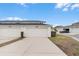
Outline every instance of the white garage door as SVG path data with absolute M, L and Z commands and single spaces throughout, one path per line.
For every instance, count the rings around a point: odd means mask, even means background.
M 7 27 L 7 28 L 0 29 L 0 34 L 1 32 L 0 36 L 3 37 L 20 37 L 21 32 L 23 31 L 24 32 L 24 36 L 27 37 L 50 37 L 50 31 L 47 26 L 43 26 L 39 25 L 41 26 L 29 25 L 27 26 L 14 26 L 10 28 Z
M 26 37 L 48 37 L 48 29 L 27 29 L 24 34 Z

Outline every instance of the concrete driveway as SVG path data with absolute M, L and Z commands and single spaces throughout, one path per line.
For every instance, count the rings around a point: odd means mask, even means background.
M 3 47 L 0 47 L 0 56 L 65 56 L 67 55 L 63 52 L 54 44 L 47 38 L 35 38 L 37 37 L 33 38 L 34 37 L 30 38 L 24 38 L 24 39 L 11 44 Z

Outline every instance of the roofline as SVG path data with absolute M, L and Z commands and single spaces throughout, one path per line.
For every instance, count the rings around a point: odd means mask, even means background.
M 48 24 L 14 24 L 10 23 L 12 24 L 8 23 L 10 24 L 0 24 L 1 25 L 50 25 Z
M 52 26 L 48 24 L 0 24 L 1 25 L 7 25 L 5 26 L 10 25 L 42 25 L 50 27 Z
M 45 22 L 47 21 L 35 20 L 4 20 L 0 21 L 1 22 Z

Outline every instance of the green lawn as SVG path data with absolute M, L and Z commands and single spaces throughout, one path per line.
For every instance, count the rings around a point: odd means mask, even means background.
M 68 55 L 71 56 L 79 56 L 79 42 L 69 37 L 61 35 L 57 35 L 56 37 L 50 37 L 49 39 L 54 43 L 62 50 Z

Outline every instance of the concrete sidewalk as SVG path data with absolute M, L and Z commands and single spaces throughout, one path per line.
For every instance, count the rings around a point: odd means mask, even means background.
M 64 53 L 54 44 L 47 38 L 38 38 L 34 37 L 36 38 L 26 38 L 24 39 L 11 44 L 3 47 L 0 47 L 0 57 L 1 55 L 4 56 L 66 56 L 66 54 Z

